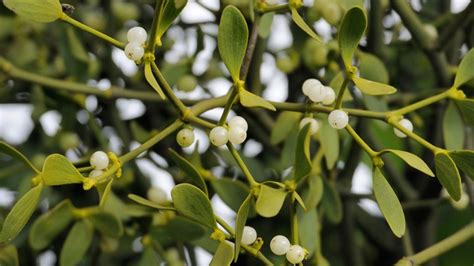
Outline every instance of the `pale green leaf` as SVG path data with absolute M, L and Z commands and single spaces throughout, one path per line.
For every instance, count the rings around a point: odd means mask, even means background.
M 198 188 L 192 185 L 188 184 L 180 184 L 175 186 L 171 192 L 172 200 L 173 200 L 174 206 L 179 213 L 184 216 L 201 224 L 210 228 L 216 228 L 216 222 L 210 201 L 204 193 Z
M 387 152 L 391 153 L 395 155 L 404 161 L 409 165 L 414 168 L 430 176 L 435 176 L 431 169 L 429 167 L 421 158 L 414 154 L 406 151 L 398 150 L 388 149 L 381 152 Z
M 274 14 L 274 12 L 268 12 L 263 15 L 260 20 L 259 31 L 259 36 L 264 39 L 269 37 L 271 31 Z M 253 3 L 251 3 L 251 6 L 253 6 Z
M 34 167 L 33 163 L 28 160 L 24 155 L 12 146 L 3 141 L 0 141 L 0 152 L 20 161 L 24 164 L 32 169 L 35 173 L 40 174 L 40 171 Z
M 292 194 L 292 196 L 296 202 L 300 205 L 302 209 L 306 211 L 307 210 L 305 205 L 304 201 L 298 193 L 299 192 L 294 191 Z
M 18 252 L 16 247 L 13 245 L 8 245 L 0 248 L 0 265 L 5 266 L 19 266 Z
M 34 0 L 3 0 L 4 5 L 8 8 L 13 11 L 18 15 L 26 19 L 42 23 L 47 23 L 52 22 L 58 19 L 62 16 L 62 8 L 59 0 L 40 0 L 42 1 Z
M 459 150 L 463 148 L 465 139 L 464 124 L 460 113 L 456 106 L 453 102 L 450 102 L 444 114 L 443 121 L 443 136 L 445 147 L 449 150 Z
M 221 17 L 218 34 L 218 47 L 221 58 L 229 71 L 234 82 L 240 81 L 240 69 L 243 63 L 244 57 L 246 52 L 249 34 L 247 24 L 244 17 L 236 7 L 232 6 L 227 6 L 224 10 Z
M 99 212 L 94 212 L 89 216 L 87 218 L 92 224 L 96 230 L 100 232 L 104 235 L 109 237 L 116 238 L 120 237 L 123 233 L 123 227 L 121 221 L 114 215 L 108 212 L 98 211 Z
M 143 249 L 143 251 L 140 259 L 137 264 L 137 266 L 161 266 L 160 261 L 155 252 L 153 247 L 151 246 L 145 246 Z
M 448 154 L 443 152 L 435 154 L 435 163 L 436 175 L 439 181 L 447 191 L 452 198 L 457 201 L 461 198 L 461 194 L 462 188 L 460 175 L 458 170 L 454 162 Z
M 474 78 L 474 71 L 473 73 L 474 65 L 474 49 L 471 49 L 464 57 L 461 62 L 458 68 L 453 87 L 459 88 L 462 85 Z
M 406 228 L 405 217 L 400 203 L 396 194 L 386 179 L 383 175 L 379 168 L 375 168 L 373 175 L 373 189 L 376 200 L 380 209 L 393 233 L 398 237 L 402 237 L 405 233 Z
M 353 79 L 352 80 L 357 87 L 362 93 L 370 95 L 386 95 L 395 93 L 398 90 L 392 86 L 385 84 L 373 81 L 372 81 L 358 77 L 353 77 Z
M 64 243 L 61 250 L 60 257 L 60 266 L 74 266 L 79 264 L 84 258 L 92 242 L 93 238 L 93 227 L 91 223 L 87 220 L 78 220 L 74 225 L 68 234 Z
M 225 241 L 220 241 L 220 242 L 216 251 L 209 265 L 212 266 L 226 266 L 231 265 L 234 255 L 234 250 L 231 244 L 224 240 Z
M 316 207 L 322 199 L 324 191 L 324 185 L 321 176 L 311 174 L 308 178 L 308 190 L 303 192 L 303 198 L 305 201 L 305 205 L 308 211 Z
M 309 36 L 318 41 L 321 41 L 319 37 L 314 31 L 303 19 L 299 14 L 296 8 L 291 8 L 291 12 L 292 18 L 295 23 L 298 27 L 309 35 Z
M 254 94 L 244 89 L 239 90 L 240 102 L 243 106 L 251 108 L 254 107 L 259 107 L 267 109 L 272 111 L 276 111 L 275 107 L 269 102 L 261 97 Z
M 352 58 L 357 47 L 364 33 L 367 26 L 367 21 L 366 16 L 364 12 L 361 8 L 357 7 L 353 7 L 346 13 L 342 21 L 338 31 L 338 41 L 342 58 L 347 69 L 352 66 Z
M 474 180 L 474 151 L 466 150 L 462 150 L 464 151 L 454 151 L 449 153 L 449 154 L 459 168 L 469 177 L 473 180 Z
M 287 192 L 282 188 L 276 189 L 262 183 L 257 199 L 256 204 L 256 210 L 259 215 L 269 218 L 277 215 L 281 209 L 285 200 Z
M 250 191 L 248 186 L 242 182 L 238 180 L 234 180 L 229 178 L 222 178 L 211 181 L 212 186 L 217 195 L 221 198 L 223 202 L 236 212 L 238 211 L 241 205 L 246 198 Z
M 38 186 L 34 187 L 21 197 L 11 210 L 4 221 L 2 230 L 0 236 L 0 242 L 3 243 L 12 241 L 21 231 L 27 223 L 31 216 L 35 210 L 39 201 L 43 187 L 40 183 Z
M 164 0 L 164 5 L 162 8 L 159 20 L 157 34 L 157 38 L 161 38 L 181 12 L 187 4 L 187 0 Z
M 161 205 L 144 198 L 137 195 L 131 194 L 129 194 L 128 197 L 130 199 L 137 203 L 148 207 L 153 208 L 160 210 L 174 210 L 174 208 L 169 207 Z
M 84 179 L 85 179 L 69 160 L 65 156 L 58 154 L 52 154 L 47 157 L 44 163 L 43 168 L 43 172 L 42 177 L 45 185 L 49 186 L 53 186 L 69 184 L 73 184 L 82 183 Z
M 54 208 L 36 219 L 31 228 L 29 232 L 29 242 L 31 247 L 36 250 L 41 250 L 48 247 L 53 240 L 69 225 L 73 218 L 73 213 L 74 207 L 68 198 L 60 203 Z
M 301 118 L 301 113 L 295 112 L 288 112 L 284 111 L 277 118 L 273 127 L 270 138 L 270 142 L 274 145 L 278 144 L 286 139 L 290 133 L 293 128 L 298 126 Z
M 315 229 L 320 226 L 319 224 L 319 218 L 317 214 L 317 209 L 316 208 L 306 211 L 306 212 L 300 209 L 297 210 L 298 231 L 299 235 L 300 245 L 304 247 L 308 252 L 310 258 L 316 250 L 319 240 L 319 231 Z
M 101 194 L 100 192 L 100 201 L 99 205 L 100 207 L 104 207 L 109 195 L 110 195 L 112 186 L 115 179 L 114 178 L 110 179 L 110 180 L 105 187 L 105 188 Z
M 295 151 L 294 174 L 293 179 L 297 182 L 306 176 L 311 172 L 312 166 L 310 158 L 310 144 L 311 136 L 309 130 L 309 123 L 301 129 L 299 133 Z
M 389 74 L 387 69 L 385 63 L 380 60 L 379 58 L 374 55 L 367 53 L 360 52 L 358 56 L 359 60 L 359 65 L 358 67 L 360 72 L 360 76 L 366 79 L 381 83 L 388 84 L 389 82 Z
M 162 99 L 166 99 L 166 98 L 163 92 L 153 74 L 151 69 L 151 65 L 148 63 L 146 65 L 145 63 L 144 72 L 145 78 L 146 80 L 149 84 L 158 94 Z
M 245 227 L 249 211 L 251 206 L 252 200 L 252 194 L 249 194 L 245 199 L 239 209 L 237 213 L 237 215 L 235 227 L 235 257 L 234 261 L 236 262 L 240 253 L 241 240 L 242 238 L 244 227 Z
M 325 120 L 320 122 L 321 128 L 319 132 L 320 136 L 320 143 L 324 153 L 327 169 L 333 169 L 336 163 L 339 158 L 340 147 L 339 142 L 339 135 L 338 130 L 331 127 L 327 121 L 327 119 L 323 119 Z
M 169 151 L 172 159 L 182 171 L 186 173 L 186 178 L 191 181 L 191 183 L 195 185 L 201 189 L 207 196 L 208 192 L 207 187 L 205 182 L 203 178 L 197 169 L 188 161 L 183 157 L 173 150 L 170 149 Z

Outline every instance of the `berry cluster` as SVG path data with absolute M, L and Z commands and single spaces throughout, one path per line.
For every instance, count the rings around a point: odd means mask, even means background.
M 129 43 L 125 46 L 125 50 L 124 50 L 126 55 L 130 60 L 137 61 L 141 60 L 144 55 L 144 45 L 147 39 L 147 33 L 145 29 L 141 27 L 133 27 L 128 31 L 127 35 L 127 39 Z
M 272 252 L 276 255 L 286 255 L 287 260 L 292 264 L 296 264 L 300 263 L 304 260 L 307 255 L 307 251 L 302 247 L 298 245 L 292 245 L 288 239 L 288 238 L 282 235 L 277 235 L 270 241 L 270 248 Z
M 97 151 L 92 154 L 92 155 L 90 159 L 90 165 L 95 169 L 89 173 L 89 177 L 94 178 L 92 177 L 97 177 L 103 174 L 103 170 L 107 168 L 109 164 L 109 158 L 108 156 L 105 152 L 101 151 Z
M 244 118 L 239 116 L 231 118 L 228 124 L 228 128 L 221 126 L 216 127 L 211 130 L 209 136 L 211 143 L 216 146 L 221 146 L 225 145 L 229 140 L 233 144 L 242 144 L 246 140 L 247 136 L 248 124 Z

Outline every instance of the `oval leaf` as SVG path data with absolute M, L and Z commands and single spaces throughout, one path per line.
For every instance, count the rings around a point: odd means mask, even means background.
M 234 82 L 240 81 L 240 69 L 242 65 L 247 47 L 249 33 L 245 18 L 237 8 L 233 6 L 227 6 L 223 11 L 219 26 L 218 35 L 218 47 L 221 58 L 229 71 Z
M 460 86 L 474 78 L 474 72 L 472 71 L 474 68 L 474 49 L 471 49 L 464 57 L 461 62 L 458 68 L 453 87 L 459 88 Z
M 205 194 L 198 188 L 192 185 L 188 184 L 180 184 L 175 186 L 171 192 L 172 199 L 175 207 L 178 212 L 182 215 L 203 225 L 212 228 L 216 228 L 216 223 L 214 215 L 211 204 L 209 200 Z
M 156 241 L 162 245 L 168 245 L 174 242 L 179 241 L 187 242 L 192 241 L 198 239 L 203 236 L 207 232 L 206 228 L 199 224 L 186 218 L 180 216 L 176 216 L 176 217 L 169 221 L 164 225 L 155 226 L 151 228 L 150 233 L 151 238 Z
M 320 39 L 314 31 L 303 19 L 299 14 L 296 8 L 291 8 L 291 12 L 292 18 L 295 23 L 298 27 L 309 35 L 309 36 L 318 41 L 322 41 Z
M 252 199 L 252 195 L 250 193 L 245 199 L 239 209 L 237 213 L 237 215 L 235 227 L 235 257 L 234 261 L 236 262 L 240 253 L 240 249 L 243 232 L 248 216 L 249 211 L 251 206 Z
M 364 12 L 361 8 L 357 7 L 353 7 L 345 14 L 338 32 L 338 41 L 341 53 L 342 58 L 347 70 L 352 64 L 352 58 L 355 51 L 364 33 L 367 26 L 367 21 L 366 16 Z
M 280 143 L 285 140 L 293 129 L 298 126 L 299 122 L 301 118 L 301 113 L 295 112 L 287 112 L 285 111 L 280 114 L 277 119 L 272 129 L 270 140 L 271 144 L 275 145 Z
M 7 216 L 4 222 L 1 234 L 0 235 L 0 243 L 8 242 L 12 241 L 21 231 L 28 221 L 36 208 L 40 198 L 43 185 L 41 184 L 30 190 L 19 199 Z
M 474 180 L 474 151 L 469 151 L 465 150 L 467 151 L 454 151 L 449 153 L 450 157 L 454 160 L 457 166 L 458 167 L 469 177 L 473 180 Z
M 68 184 L 83 183 L 84 178 L 74 166 L 67 158 L 62 155 L 58 154 L 52 154 L 46 158 L 43 168 L 43 173 L 42 177 L 45 185 L 52 186 L 63 185 Z
M 434 174 L 427 164 L 420 158 L 416 155 L 406 151 L 387 149 L 389 150 L 385 150 L 382 152 L 387 152 L 391 153 L 395 155 L 404 161 L 409 165 L 414 168 L 428 175 L 433 177 L 435 176 Z
M 74 225 L 68 234 L 62 248 L 60 255 L 60 266 L 73 266 L 78 264 L 85 256 L 88 249 L 92 242 L 93 236 L 93 227 L 91 223 L 87 220 L 78 220 Z
M 169 152 L 170 150 L 171 159 L 176 163 L 179 168 L 187 174 L 187 178 L 191 181 L 191 183 L 195 185 L 201 189 L 207 196 L 208 192 L 207 187 L 205 182 L 198 170 L 188 161 L 183 157 L 181 156 L 176 152 L 170 149 Z
M 320 122 L 321 126 L 320 133 L 320 143 L 324 153 L 327 169 L 333 169 L 339 157 L 340 148 L 339 143 L 339 135 L 338 130 L 331 127 L 327 121 L 327 119 Z
M 461 183 L 461 179 L 457 168 L 454 162 L 448 154 L 443 152 L 435 154 L 435 162 L 436 174 L 438 179 L 443 186 L 448 192 L 451 197 L 456 201 L 460 200 L 462 188 Z
M 41 216 L 34 222 L 29 232 L 29 242 L 32 248 L 36 250 L 41 250 L 48 247 L 53 240 L 69 225 L 73 218 L 73 210 L 74 208 L 69 199 L 67 199 L 60 203 L 54 208 Z
M 276 108 L 269 102 L 261 97 L 254 94 L 242 88 L 239 92 L 240 102 L 243 106 L 251 108 L 254 107 L 259 107 L 267 109 L 272 111 L 276 111 Z
M 366 79 L 382 83 L 389 84 L 389 75 L 388 71 L 384 62 L 374 55 L 367 53 L 363 53 L 361 52 L 358 56 L 359 60 L 359 64 L 360 76 Z
M 62 16 L 62 8 L 59 0 L 44 0 L 40 1 L 36 0 L 3 0 L 4 5 L 8 8 L 13 11 L 18 15 L 26 19 L 42 23 L 47 23 L 52 22 L 58 19 Z
M 324 178 L 323 181 L 324 187 L 324 191 L 321 204 L 325 211 L 326 216 L 331 223 L 336 224 L 340 223 L 343 217 L 343 212 L 341 200 L 340 196 L 335 187 L 334 183 L 329 181 Z
M 281 188 L 277 189 L 271 187 L 264 184 L 260 185 L 260 189 L 256 203 L 256 210 L 258 214 L 264 217 L 270 218 L 275 216 L 278 214 L 282 207 L 287 194 L 285 190 Z
M 17 248 L 13 245 L 6 245 L 8 246 L 1 247 L 0 250 L 0 265 L 5 266 L 18 266 L 19 264 L 18 253 Z
M 28 160 L 25 156 L 12 146 L 6 143 L 7 142 L 0 141 L 0 152 L 8 155 L 15 159 L 19 160 L 27 166 L 31 168 L 32 170 L 38 174 L 40 173 L 39 170 L 34 167 L 33 163 Z
M 230 208 L 236 212 L 240 209 L 239 208 L 249 193 L 249 189 L 247 185 L 242 182 L 238 180 L 233 180 L 229 178 L 223 178 L 217 179 L 212 181 L 211 184 L 214 190 L 219 196 L 225 204 L 229 206 Z
M 399 238 L 403 236 L 405 232 L 406 228 L 405 217 L 400 203 L 397 196 L 392 188 L 386 179 L 381 172 L 379 168 L 375 168 L 373 175 L 373 189 L 376 200 L 380 209 L 393 233 Z
M 161 266 L 160 261 L 155 252 L 152 246 L 145 246 L 143 250 L 143 252 L 140 259 L 137 264 L 137 266 Z
M 104 235 L 109 237 L 116 238 L 120 237 L 123 232 L 123 227 L 121 221 L 117 217 L 110 213 L 104 212 L 94 212 L 87 218 L 93 225 L 95 229 L 96 229 Z
M 453 102 L 450 102 L 445 112 L 443 119 L 443 136 L 445 147 L 449 150 L 459 150 L 463 148 L 465 139 L 464 124 L 460 113 L 456 106 Z
M 466 99 L 462 100 L 456 101 L 456 103 L 460 110 L 466 123 L 472 126 L 474 126 L 474 100 L 472 99 Z
M 231 265 L 234 255 L 234 250 L 231 244 L 224 240 L 225 241 L 220 241 L 220 242 L 214 255 L 209 265 L 212 266 L 226 266 Z
M 372 81 L 358 77 L 353 77 L 353 81 L 357 87 L 363 93 L 369 95 L 386 95 L 395 93 L 397 90 L 393 87 L 389 85 L 377 82 Z
M 305 125 L 299 133 L 298 137 L 295 151 L 294 174 L 294 179 L 296 183 L 311 172 L 312 166 L 310 158 L 310 142 L 311 136 L 309 130 L 309 125 Z

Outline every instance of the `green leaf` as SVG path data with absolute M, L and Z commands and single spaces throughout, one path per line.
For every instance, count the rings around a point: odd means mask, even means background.
M 300 131 L 299 133 L 295 151 L 294 173 L 294 177 L 295 183 L 306 176 L 311 172 L 312 166 L 310 158 L 310 144 L 311 136 L 309 130 L 309 125 L 305 125 Z
M 384 62 L 374 55 L 368 53 L 364 53 L 360 52 L 358 56 L 359 60 L 359 64 L 360 76 L 366 79 L 374 81 L 381 83 L 388 84 L 389 82 L 389 74 L 387 70 Z
M 0 265 L 5 266 L 18 266 L 19 264 L 18 256 L 18 252 L 15 246 L 13 245 L 6 245 L 8 246 L 0 247 Z
M 249 193 L 249 189 L 247 185 L 242 182 L 238 180 L 233 180 L 229 178 L 222 178 L 211 181 L 211 184 L 214 190 L 219 196 L 225 204 L 229 206 L 230 208 L 236 212 L 240 209 L 239 208 Z
M 473 165 L 474 159 L 474 151 L 462 150 L 464 151 L 454 151 L 449 153 L 449 156 L 453 159 L 457 166 L 458 167 L 469 177 L 473 180 L 474 180 L 474 163 Z
M 155 252 L 153 247 L 151 246 L 145 246 L 142 253 L 141 257 L 137 264 L 137 266 L 161 266 L 160 261 Z
M 7 216 L 3 224 L 2 231 L 0 235 L 0 242 L 2 243 L 9 242 L 16 238 L 28 221 L 35 210 L 39 201 L 43 187 L 43 185 L 41 184 L 31 189 L 19 199 Z
M 320 143 L 324 153 L 327 169 L 333 169 L 339 157 L 340 148 L 339 143 L 339 135 L 338 130 L 331 127 L 327 121 L 327 119 L 323 120 L 325 121 L 321 121 L 320 138 Z
M 340 196 L 335 187 L 334 183 L 323 178 L 324 184 L 324 191 L 321 204 L 325 211 L 326 216 L 331 223 L 336 224 L 340 223 L 342 219 L 343 215 L 342 205 Z
M 87 218 L 92 224 L 94 227 L 96 229 L 104 235 L 109 237 L 116 238 L 120 237 L 123 233 L 123 227 L 121 222 L 115 215 L 105 212 L 102 211 L 98 212 L 94 212 L 89 216 Z
M 93 238 L 93 226 L 88 220 L 84 219 L 76 222 L 68 234 L 61 250 L 60 257 L 60 266 L 71 266 L 78 265 L 81 260 L 83 260 L 92 242 Z
M 443 119 L 443 136 L 445 147 L 449 150 L 459 150 L 463 148 L 465 139 L 464 124 L 460 113 L 456 106 L 453 102 L 450 102 L 445 112 Z
M 165 0 L 164 5 L 164 7 L 162 8 L 159 20 L 157 34 L 157 38 L 161 38 L 181 12 L 187 4 L 187 0 Z
M 152 72 L 150 63 L 146 63 L 144 68 L 144 72 L 145 78 L 146 80 L 149 84 L 158 94 L 163 100 L 166 99 L 166 98 L 155 77 Z
M 71 184 L 82 183 L 85 178 L 81 174 L 67 158 L 62 155 L 58 154 L 52 154 L 47 157 L 44 163 L 43 168 L 43 172 L 42 177 L 45 185 L 50 186 L 55 186 L 60 185 Z
M 314 208 L 309 210 L 306 212 L 299 209 L 297 211 L 298 230 L 300 242 L 300 245 L 305 247 L 309 254 L 309 258 L 314 253 L 319 243 L 317 243 L 319 238 L 319 231 L 315 229 L 320 226 L 319 223 L 319 218 L 317 214 L 317 209 Z
M 293 191 L 292 196 L 293 199 L 300 205 L 302 209 L 306 211 L 307 210 L 305 205 L 304 201 L 298 193 L 299 192 Z
M 111 191 L 112 186 L 115 179 L 114 178 L 110 179 L 110 180 L 105 187 L 105 188 L 101 194 L 100 192 L 100 201 L 99 205 L 101 208 L 105 206 L 106 202 Z
M 428 175 L 433 177 L 435 176 L 434 174 L 427 164 L 420 158 L 416 155 L 409 152 L 398 150 L 388 149 L 381 151 L 383 152 L 387 152 L 391 153 L 395 155 L 404 161 L 409 165 L 414 168 Z
M 167 245 L 179 241 L 187 242 L 192 241 L 198 239 L 203 236 L 207 232 L 206 228 L 199 224 L 193 221 L 181 216 L 177 216 L 170 220 L 164 225 L 153 226 L 150 231 L 150 236 L 156 241 L 162 245 Z
M 28 20 L 43 23 L 47 23 L 52 22 L 58 19 L 62 16 L 62 8 L 59 0 L 44 0 L 40 1 L 36 0 L 3 0 L 4 5 L 8 8 L 13 11 L 18 15 Z
M 271 30 L 274 14 L 274 12 L 268 12 L 261 16 L 259 28 L 259 36 L 264 39 L 269 37 Z M 253 6 L 253 3 L 251 3 L 251 6 Z
M 34 222 L 29 232 L 29 242 L 31 247 L 36 250 L 41 250 L 47 248 L 50 244 L 69 224 L 73 218 L 73 213 L 74 207 L 68 198 L 60 203 L 54 208 L 41 216 Z
M 169 150 L 171 157 L 171 159 L 176 163 L 179 168 L 187 174 L 187 176 L 186 176 L 191 182 L 193 184 L 200 188 L 207 196 L 208 194 L 208 190 L 205 182 L 198 170 L 188 161 L 183 157 L 173 150 Z
M 287 192 L 282 188 L 276 189 L 262 183 L 257 199 L 256 204 L 256 210 L 259 215 L 269 218 L 277 215 L 281 209 L 285 200 Z
M 131 194 L 130 195 L 129 193 L 128 198 L 134 201 L 139 204 L 153 208 L 160 210 L 174 210 L 174 208 L 169 207 L 161 205 L 160 205 L 157 203 L 156 203 L 144 198 L 137 195 Z
M 35 173 L 40 174 L 40 171 L 34 167 L 33 163 L 28 160 L 25 156 L 12 146 L 3 141 L 0 141 L 0 152 L 20 161 L 24 164 L 32 169 Z
M 438 179 L 443 186 L 448 192 L 451 197 L 457 202 L 461 197 L 462 186 L 461 185 L 461 179 L 457 168 L 453 160 L 448 154 L 443 152 L 435 153 L 435 162 L 436 174 Z
M 324 190 L 324 185 L 321 176 L 317 175 L 310 175 L 308 178 L 308 190 L 303 192 L 303 199 L 305 200 L 305 204 L 307 208 L 307 210 L 310 210 L 316 208 L 323 196 Z
M 198 188 L 192 185 L 188 184 L 180 184 L 175 186 L 171 192 L 172 199 L 177 212 L 184 216 L 201 224 L 210 228 L 216 228 L 216 223 L 214 215 L 211 204 L 209 200 L 205 194 Z
M 236 262 L 240 253 L 240 249 L 243 232 L 248 216 L 252 201 L 252 194 L 249 194 L 245 199 L 239 209 L 237 213 L 235 228 L 235 257 L 234 262 Z
M 85 63 L 89 62 L 89 56 L 87 51 L 84 47 L 81 41 L 76 32 L 76 29 L 72 27 L 68 27 L 66 30 L 66 34 L 69 47 L 72 56 L 79 61 L 81 61 Z
M 375 167 L 373 175 L 373 189 L 376 200 L 380 209 L 393 233 L 399 238 L 403 236 L 405 232 L 406 228 L 405 217 L 400 203 L 396 194 L 386 179 L 383 175 L 379 168 Z
M 358 77 L 353 77 L 353 81 L 357 87 L 358 88 L 360 89 L 362 93 L 370 95 L 386 95 L 395 93 L 397 90 L 393 87 L 389 85 L 373 81 L 372 81 Z
M 459 88 L 462 85 L 474 78 L 474 72 L 472 71 L 474 68 L 474 49 L 471 49 L 464 57 L 461 62 L 458 68 L 453 87 Z
M 299 14 L 296 8 L 291 8 L 291 12 L 292 18 L 295 23 L 298 27 L 309 35 L 309 36 L 318 41 L 322 41 L 321 40 L 314 31 L 303 19 Z
M 465 122 L 470 125 L 473 126 L 474 126 L 474 100 L 472 99 L 466 99 L 457 101 L 456 102 L 463 116 Z
M 251 108 L 254 107 L 259 107 L 267 109 L 272 111 L 276 111 L 276 108 L 269 102 L 261 97 L 254 94 L 244 89 L 239 90 L 240 102 L 243 106 Z
M 236 7 L 232 6 L 227 6 L 224 10 L 221 17 L 218 34 L 218 47 L 221 58 L 229 71 L 234 82 L 240 81 L 240 69 L 243 63 L 244 57 L 246 52 L 249 34 L 247 25 L 244 17 Z
M 342 58 L 347 69 L 352 66 L 352 58 L 357 47 L 364 33 L 367 26 L 367 21 L 366 16 L 364 12 L 361 8 L 357 7 L 353 7 L 346 13 L 341 23 L 338 33 L 338 42 L 340 49 Z
M 214 255 L 210 263 L 210 266 L 226 266 L 231 265 L 234 255 L 234 250 L 231 244 L 229 244 L 225 239 L 224 241 L 220 241 L 220 242 Z
M 271 144 L 274 145 L 278 144 L 286 139 L 290 133 L 293 128 L 297 127 L 301 118 L 301 113 L 295 112 L 290 112 L 284 111 L 278 116 L 272 129 L 270 140 Z

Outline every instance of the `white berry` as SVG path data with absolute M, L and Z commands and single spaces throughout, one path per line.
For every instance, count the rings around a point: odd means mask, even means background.
M 221 126 L 220 126 L 213 128 L 210 132 L 210 140 L 212 144 L 216 146 L 220 146 L 225 145 L 228 141 L 228 133 L 227 129 Z
M 245 245 L 249 245 L 253 244 L 256 240 L 257 238 L 257 234 L 256 230 L 252 227 L 248 226 L 245 226 L 243 231 L 241 243 Z
M 306 252 L 304 248 L 298 245 L 292 245 L 291 247 L 290 245 L 288 252 L 286 253 L 286 257 L 289 262 L 293 264 L 297 264 L 302 262 L 304 259 L 306 255 Z
M 303 83 L 302 87 L 302 91 L 304 95 L 309 96 L 309 91 L 313 88 L 321 85 L 321 82 L 319 80 L 315 79 L 308 79 Z
M 187 147 L 191 145 L 194 141 L 195 137 L 193 130 L 188 128 L 182 128 L 178 133 L 176 137 L 176 140 L 179 145 L 183 147 Z
M 410 120 L 406 119 L 403 119 L 398 122 L 398 123 L 407 130 L 411 132 L 413 131 L 413 125 Z M 394 131 L 395 135 L 401 138 L 403 138 L 407 137 L 404 133 L 396 128 L 394 128 Z
M 310 126 L 309 125 L 310 134 L 313 135 L 318 131 L 320 126 L 319 125 L 318 121 L 316 119 L 308 117 L 304 117 L 300 122 L 299 128 L 302 129 L 305 125 L 309 124 Z
M 229 141 L 233 144 L 241 144 L 246 140 L 247 136 L 247 134 L 244 128 L 238 127 L 230 127 L 229 131 L 228 132 L 228 137 Z
M 243 117 L 239 116 L 235 116 L 229 120 L 228 124 L 230 128 L 239 127 L 246 131 L 248 130 L 248 124 L 246 120 Z
M 97 170 L 101 170 L 106 169 L 109 163 L 109 159 L 108 156 L 105 152 L 101 151 L 97 151 L 93 153 L 90 159 L 90 165 L 94 167 L 96 171 Z
M 272 252 L 276 255 L 283 255 L 287 253 L 291 245 L 290 242 L 287 237 L 286 237 L 282 235 L 278 235 L 274 237 L 273 237 L 270 243 L 270 248 Z
M 349 121 L 349 118 L 347 114 L 343 111 L 338 109 L 331 112 L 328 117 L 328 121 L 331 126 L 332 127 L 336 129 L 342 129 L 346 127 Z
M 146 42 L 147 38 L 147 33 L 145 29 L 141 27 L 132 27 L 127 33 L 127 38 L 130 43 L 134 42 L 142 45 Z
M 151 201 L 161 204 L 167 203 L 168 199 L 167 198 L 166 192 L 162 189 L 157 187 L 152 187 L 148 189 L 147 194 L 147 198 Z
M 336 95 L 334 91 L 331 87 L 327 86 L 325 86 L 326 93 L 325 97 L 322 101 L 322 104 L 326 105 L 330 105 L 333 104 L 336 98 Z
M 94 170 L 89 173 L 89 177 L 92 178 L 100 176 L 104 173 L 102 170 Z
M 144 49 L 142 45 L 136 42 L 131 42 L 126 45 L 125 50 L 124 50 L 127 57 L 128 58 L 131 60 L 136 61 L 140 60 L 143 57 L 144 53 Z

